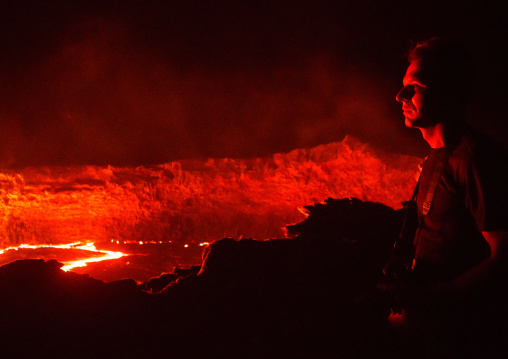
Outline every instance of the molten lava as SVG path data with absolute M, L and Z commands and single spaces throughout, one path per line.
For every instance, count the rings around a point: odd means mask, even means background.
M 284 226 L 304 219 L 303 206 L 324 201 L 327 197 L 340 198 L 352 197 L 383 203 L 394 208 L 400 208 L 402 202 L 408 199 L 415 184 L 415 174 L 418 170 L 419 158 L 378 152 L 354 139 L 347 138 L 341 142 L 274 155 L 268 158 L 187 160 L 146 167 L 99 167 L 95 166 L 27 168 L 17 171 L 8 170 L 0 172 L 0 248 L 19 247 L 23 245 L 62 245 L 68 243 L 83 243 L 85 251 L 94 244 L 109 243 L 108 251 L 116 243 L 172 243 L 179 248 L 187 243 L 186 249 L 199 248 L 198 244 L 226 237 L 280 238 L 284 236 Z M 110 253 L 101 249 L 105 257 L 121 255 L 116 249 Z
M 78 242 L 74 243 L 55 245 L 48 244 L 50 245 L 40 244 L 38 245 L 22 244 L 16 247 L 9 247 L 4 249 L 0 249 L 0 255 L 10 251 L 17 251 L 21 249 L 39 249 L 44 248 L 59 249 L 78 250 L 88 252 L 95 256 L 67 261 L 62 261 L 64 265 L 61 269 L 65 271 L 78 267 L 83 267 L 87 265 L 87 263 L 97 262 L 114 259 L 117 259 L 127 255 L 121 252 L 102 250 L 98 250 L 93 243 L 90 242 L 85 244 Z

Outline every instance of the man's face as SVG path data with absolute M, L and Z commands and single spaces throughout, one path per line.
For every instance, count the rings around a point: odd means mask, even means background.
M 424 128 L 435 124 L 439 122 L 440 114 L 440 108 L 431 88 L 429 89 L 422 73 L 422 69 L 419 61 L 413 61 L 410 64 L 403 79 L 403 87 L 396 96 L 396 100 L 402 103 L 402 108 L 405 119 L 405 125 L 408 127 Z

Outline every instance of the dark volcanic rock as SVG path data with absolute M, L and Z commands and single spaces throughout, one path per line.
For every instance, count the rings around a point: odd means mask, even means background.
M 294 357 L 347 357 L 357 355 L 367 346 L 378 348 L 383 345 L 383 336 L 380 329 L 384 324 L 389 308 L 381 308 L 376 312 L 367 312 L 357 306 L 357 299 L 373 288 L 380 279 L 382 267 L 389 255 L 403 219 L 403 214 L 381 204 L 365 202 L 354 199 L 337 200 L 329 199 L 325 203 L 307 207 L 310 216 L 303 222 L 287 229 L 297 238 L 286 240 L 257 241 L 250 239 L 235 240 L 228 238 L 213 243 L 205 249 L 203 265 L 199 277 L 182 280 L 167 288 L 165 293 L 171 296 L 189 286 L 201 296 L 207 298 L 207 305 L 213 307 L 216 315 L 220 311 L 219 316 L 206 323 L 215 333 L 224 333 L 222 341 L 240 357 L 264 357 L 272 355 L 277 358 Z M 204 318 L 211 313 L 207 311 L 202 313 Z
M 158 293 L 171 283 L 176 281 L 176 280 L 181 277 L 175 274 L 163 274 L 158 277 L 152 278 L 146 283 L 139 285 L 139 288 L 148 292 L 153 293 Z
M 119 357 L 126 358 L 174 357 L 179 358 L 339 358 L 372 357 L 372 351 L 384 350 L 386 307 L 373 312 L 357 306 L 357 299 L 374 286 L 380 278 L 381 270 L 400 227 L 401 214 L 385 206 L 352 199 L 338 200 L 327 199 L 326 204 L 307 207 L 310 215 L 303 223 L 287 228 L 295 238 L 264 241 L 224 239 L 213 243 L 205 249 L 201 272 L 199 266 L 154 279 L 141 289 L 130 280 L 107 284 L 84 275 L 61 272 L 59 264 L 53 261 L 20 261 L 0 268 L 1 341 L 0 357 L 103 358 Z M 160 294 L 148 294 L 144 289 L 156 292 L 168 285 Z
M 201 269 L 201 265 L 195 265 L 188 268 L 174 268 L 174 274 L 163 274 L 158 277 L 152 278 L 146 283 L 141 284 L 137 287 L 141 290 L 149 292 L 153 294 L 158 293 L 164 289 L 164 288 L 180 279 L 198 274 Z
M 336 199 L 328 198 L 323 205 L 319 203 L 311 206 L 304 206 L 309 216 L 305 220 L 297 224 L 287 226 L 287 232 L 289 237 L 299 236 L 301 238 L 307 238 L 313 240 L 337 240 L 345 242 L 350 241 L 363 240 L 375 245 L 385 245 L 386 241 L 393 242 L 394 236 L 397 235 L 404 217 L 403 210 L 394 211 L 393 209 L 380 203 L 370 202 L 364 202 L 355 198 L 345 199 Z

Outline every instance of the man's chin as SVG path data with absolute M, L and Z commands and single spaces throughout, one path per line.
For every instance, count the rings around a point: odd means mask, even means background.
M 405 126 L 409 128 L 423 128 L 432 125 L 432 123 L 429 119 L 425 118 L 417 117 L 418 118 L 413 118 L 405 116 Z
M 405 126 L 409 128 L 414 128 L 418 126 L 415 126 L 415 123 L 418 124 L 418 121 L 414 119 L 410 118 L 406 116 L 405 119 Z

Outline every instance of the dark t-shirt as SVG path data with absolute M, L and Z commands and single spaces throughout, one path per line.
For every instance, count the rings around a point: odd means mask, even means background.
M 415 241 L 415 274 L 426 282 L 443 282 L 454 278 L 479 263 L 489 255 L 490 250 L 481 232 L 486 231 L 508 230 L 508 174 L 507 165 L 508 157 L 503 149 L 470 128 L 464 128 L 456 140 L 439 149 L 432 149 L 421 175 L 417 201 L 419 215 L 422 220 L 420 232 Z M 447 151 L 449 156 L 439 180 L 429 213 L 423 217 L 422 212 L 423 205 L 434 169 L 442 157 L 443 151 Z

